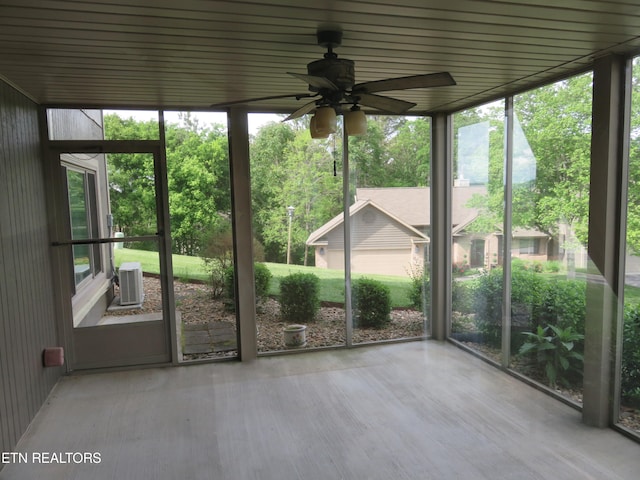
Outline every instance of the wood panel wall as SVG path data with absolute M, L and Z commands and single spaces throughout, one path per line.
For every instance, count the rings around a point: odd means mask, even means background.
M 46 212 L 45 190 L 37 105 L 0 80 L 0 451 L 12 451 L 62 373 L 62 368 L 43 368 L 41 355 L 44 347 L 58 345 L 54 313 L 55 309 Z

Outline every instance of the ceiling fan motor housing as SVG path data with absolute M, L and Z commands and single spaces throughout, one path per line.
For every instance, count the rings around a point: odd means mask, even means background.
M 350 90 L 353 86 L 355 82 L 355 76 L 354 61 L 341 58 L 330 57 L 308 63 L 307 70 L 309 75 L 326 78 L 332 82 L 341 90 Z M 310 86 L 308 90 L 319 92 L 318 88 Z

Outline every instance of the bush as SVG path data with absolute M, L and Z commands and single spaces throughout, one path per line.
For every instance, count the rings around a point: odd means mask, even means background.
M 476 327 L 483 337 L 483 340 L 492 345 L 499 346 L 501 337 L 502 310 L 503 273 L 501 268 L 495 268 L 488 273 L 480 276 L 477 281 L 476 286 L 473 292 L 472 309 L 475 313 L 474 319 Z
M 390 288 L 377 280 L 362 278 L 355 281 L 352 286 L 353 312 L 354 324 L 359 327 L 366 328 L 382 328 L 390 322 L 391 302 Z
M 574 331 L 572 327 L 562 329 L 552 325 L 544 327 L 538 326 L 535 332 L 523 332 L 527 339 L 519 350 L 519 355 L 535 354 L 534 360 L 538 368 L 543 370 L 549 386 L 554 388 L 558 382 L 565 386 L 571 386 L 578 383 L 583 369 L 583 355 L 575 350 L 576 343 L 582 341 L 585 336 Z
M 203 261 L 205 269 L 208 273 L 212 296 L 216 298 L 220 297 L 224 294 L 228 294 L 228 289 L 226 283 L 227 272 L 230 267 L 233 274 L 233 240 L 230 222 L 226 222 L 214 228 L 213 228 L 203 236 L 202 246 L 200 251 L 200 255 Z M 230 298 L 233 298 L 233 287 L 231 288 L 232 293 Z
M 267 297 L 269 290 L 272 275 L 267 266 L 262 263 L 254 263 L 255 293 L 256 297 L 256 301 L 262 301 Z M 232 265 L 226 268 L 224 272 L 224 292 L 226 298 L 232 301 L 235 299 L 235 275 L 234 266 Z
M 501 340 L 502 315 L 503 273 L 502 268 L 496 268 L 485 274 L 481 275 L 479 279 L 473 295 L 473 310 L 475 314 L 476 327 L 483 335 L 487 343 L 498 346 Z M 512 269 L 511 291 L 512 325 L 517 329 L 531 329 L 542 308 L 545 280 L 532 271 L 518 267 Z M 518 341 L 514 336 L 514 341 Z
M 452 310 L 463 314 L 469 314 L 473 313 L 474 289 L 477 284 L 476 280 L 469 280 L 465 281 L 452 281 Z
M 549 281 L 544 288 L 542 303 L 538 319 L 538 324 L 556 325 L 562 329 L 572 327 L 575 332 L 584 333 L 584 325 L 586 313 L 586 282 L 573 280 L 557 280 L 555 281 Z
M 551 261 L 547 261 L 544 265 L 544 271 L 547 272 L 552 273 L 556 273 L 560 272 L 561 268 L 561 265 L 559 261 L 555 260 L 549 260 Z
M 256 297 L 261 300 L 265 299 L 268 295 L 269 292 L 272 275 L 270 271 L 266 265 L 262 263 L 254 263 L 254 273 L 255 281 Z
M 622 400 L 625 404 L 636 408 L 640 408 L 640 304 L 636 305 L 625 307 L 623 334 L 623 344 L 621 374 L 621 392 Z
M 205 271 L 208 273 L 212 296 L 216 298 L 223 296 L 234 299 L 233 278 L 233 237 L 231 225 L 230 221 L 224 221 L 217 225 L 210 228 L 207 232 L 203 234 L 200 240 L 199 254 L 204 264 Z M 254 259 L 261 261 L 264 259 L 264 249 L 260 243 L 255 238 L 253 241 Z M 231 275 L 231 288 L 229 288 L 229 275 Z
M 319 277 L 310 273 L 295 273 L 282 278 L 280 282 L 280 301 L 281 315 L 284 322 L 291 323 L 305 323 L 314 320 L 317 313 L 320 307 L 319 292 Z
M 428 271 L 425 271 L 424 267 L 412 268 L 409 272 L 411 283 L 409 289 L 408 296 L 411 306 L 417 310 L 422 311 L 428 311 L 430 304 L 430 281 Z

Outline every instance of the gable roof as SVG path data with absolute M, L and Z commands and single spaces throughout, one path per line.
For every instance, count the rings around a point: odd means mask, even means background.
M 352 217 L 367 206 L 370 206 L 380 211 L 381 213 L 395 221 L 411 232 L 417 237 L 423 240 L 429 241 L 429 237 L 395 215 L 391 212 L 381 207 L 371 200 L 357 200 L 349 209 L 349 216 Z M 311 233 L 306 241 L 307 245 L 316 245 L 324 242 L 321 239 L 327 235 L 328 233 L 342 224 L 344 220 L 344 214 L 340 213 L 333 218 L 318 229 Z
M 406 223 L 415 227 L 421 227 L 430 225 L 430 187 L 391 187 L 387 188 L 356 188 L 356 200 L 371 200 Z M 486 186 L 453 186 L 452 191 L 452 222 L 454 226 L 469 221 L 470 217 L 475 218 L 478 212 L 476 209 L 465 206 L 474 194 L 483 195 L 487 193 Z

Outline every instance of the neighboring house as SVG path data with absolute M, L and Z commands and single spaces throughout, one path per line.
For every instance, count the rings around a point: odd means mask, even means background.
M 351 267 L 353 272 L 394 275 L 408 275 L 416 266 L 429 261 L 430 223 L 430 187 L 394 187 L 390 188 L 357 188 L 355 202 L 350 208 L 351 250 Z M 452 194 L 452 230 L 453 240 L 452 253 L 453 263 L 459 266 L 466 265 L 472 268 L 490 268 L 502 264 L 502 253 L 503 237 L 499 227 L 492 233 L 475 233 L 473 223 L 479 216 L 478 210 L 467 206 L 473 195 L 486 195 L 486 186 L 454 186 Z M 317 268 L 344 269 L 344 237 L 343 216 L 341 213 L 312 233 L 307 240 L 307 245 L 315 247 L 315 261 Z M 550 258 L 552 241 L 549 235 L 535 230 L 516 229 L 513 233 L 512 256 L 532 261 L 541 261 Z

